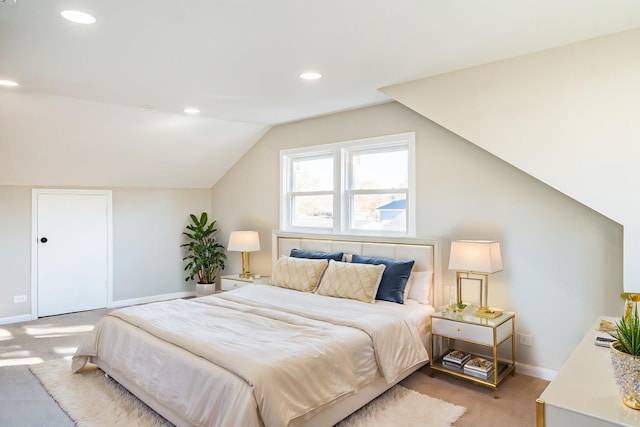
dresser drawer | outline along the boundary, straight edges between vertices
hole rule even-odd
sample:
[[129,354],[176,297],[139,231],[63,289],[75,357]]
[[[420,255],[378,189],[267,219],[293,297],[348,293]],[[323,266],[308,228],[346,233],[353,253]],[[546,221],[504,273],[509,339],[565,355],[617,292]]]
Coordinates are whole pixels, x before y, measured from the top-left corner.
[[[432,318],[432,328],[433,334],[476,343],[491,346],[494,344],[493,337],[493,327],[484,326],[452,321],[444,319]],[[496,328],[496,344],[507,338],[512,332],[512,321],[507,321]]]
[[221,287],[222,291],[227,291],[239,288],[245,286],[250,285],[253,283],[247,281],[243,281],[230,279],[222,279],[221,282]]

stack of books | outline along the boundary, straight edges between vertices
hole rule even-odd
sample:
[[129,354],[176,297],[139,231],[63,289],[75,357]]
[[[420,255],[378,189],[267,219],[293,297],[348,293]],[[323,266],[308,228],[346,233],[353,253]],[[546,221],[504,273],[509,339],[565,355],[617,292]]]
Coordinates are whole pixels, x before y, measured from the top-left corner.
[[467,353],[457,350],[453,350],[443,357],[443,362],[442,362],[444,366],[458,368],[462,368],[467,361],[471,358],[471,354]]
[[473,376],[477,378],[484,379],[488,379],[493,373],[494,366],[492,361],[479,357],[473,357],[468,360],[464,365],[463,371],[465,374]]

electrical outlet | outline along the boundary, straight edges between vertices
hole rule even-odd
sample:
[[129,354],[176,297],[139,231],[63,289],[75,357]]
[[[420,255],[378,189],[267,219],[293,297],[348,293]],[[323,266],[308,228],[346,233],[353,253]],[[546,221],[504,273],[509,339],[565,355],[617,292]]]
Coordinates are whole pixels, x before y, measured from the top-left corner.
[[14,303],[20,303],[27,302],[27,295],[17,295],[19,296],[14,296]]
[[520,337],[520,344],[522,345],[531,347],[533,344],[533,339],[532,335],[522,334],[521,332]]

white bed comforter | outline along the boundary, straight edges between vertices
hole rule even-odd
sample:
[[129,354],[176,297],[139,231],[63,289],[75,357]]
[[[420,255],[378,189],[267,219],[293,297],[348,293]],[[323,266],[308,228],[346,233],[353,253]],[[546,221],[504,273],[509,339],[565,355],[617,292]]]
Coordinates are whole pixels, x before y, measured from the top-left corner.
[[[286,290],[269,286],[254,285],[231,292],[192,300],[175,300],[115,310],[110,315],[207,360],[234,374],[250,387],[261,419],[266,426],[294,426],[304,423],[316,409],[357,391],[360,384],[354,368],[359,362],[349,346],[355,332],[369,337],[378,369],[390,384],[405,370],[427,360],[428,356],[414,325],[382,304],[370,304]],[[93,337],[78,348],[72,368],[77,371],[93,356],[100,356],[100,347],[112,345],[101,341],[99,324]],[[233,385],[218,380],[206,393],[211,396],[222,395]]]

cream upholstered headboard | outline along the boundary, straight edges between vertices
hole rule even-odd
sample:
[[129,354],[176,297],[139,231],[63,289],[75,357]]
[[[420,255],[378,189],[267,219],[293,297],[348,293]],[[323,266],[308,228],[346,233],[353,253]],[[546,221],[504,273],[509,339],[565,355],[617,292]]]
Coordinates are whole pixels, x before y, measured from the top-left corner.
[[338,235],[322,235],[306,234],[278,231],[274,231],[272,241],[272,255],[274,264],[281,255],[289,255],[293,248],[312,251],[335,252],[343,252],[347,254],[356,254],[400,260],[415,260],[413,271],[434,271],[432,294],[429,298],[433,306],[437,308],[444,305],[444,295],[442,282],[439,241],[434,239],[390,238]]

